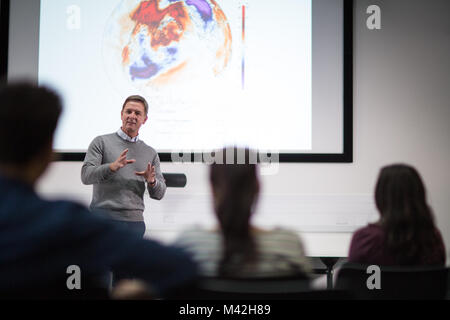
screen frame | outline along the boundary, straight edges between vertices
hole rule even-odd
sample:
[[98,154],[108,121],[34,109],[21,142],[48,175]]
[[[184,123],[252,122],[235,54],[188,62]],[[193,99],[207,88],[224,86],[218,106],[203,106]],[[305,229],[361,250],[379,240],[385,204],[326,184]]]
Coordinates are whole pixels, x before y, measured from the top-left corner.
[[[343,69],[343,144],[342,153],[306,153],[302,154],[284,153],[280,153],[278,159],[281,163],[353,163],[353,6],[354,8],[353,0],[343,0]],[[10,0],[0,0],[0,12],[1,16],[0,23],[0,37],[2,45],[0,49],[0,78],[6,82],[8,71],[9,24],[10,4]],[[80,162],[84,160],[86,153],[55,152],[54,161]],[[172,162],[172,155],[169,153],[159,153],[160,162]],[[190,157],[192,162],[202,161],[202,157],[191,152]]]
[[9,18],[10,4],[10,0],[0,0],[0,37],[1,41],[0,52],[0,78],[2,82],[7,82],[8,66],[8,60],[9,38]]

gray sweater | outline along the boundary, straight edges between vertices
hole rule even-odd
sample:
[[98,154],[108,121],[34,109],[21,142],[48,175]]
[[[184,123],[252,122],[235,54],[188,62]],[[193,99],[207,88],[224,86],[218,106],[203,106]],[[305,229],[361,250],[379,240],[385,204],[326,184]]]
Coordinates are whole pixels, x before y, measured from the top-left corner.
[[[132,142],[126,141],[120,137],[117,133],[114,133],[96,137],[91,143],[89,147],[82,167],[81,176],[82,182],[87,185],[93,184],[93,198],[90,206],[91,210],[104,210],[109,212],[111,218],[124,221],[144,221],[143,212],[145,208],[143,198],[147,184],[147,188],[152,199],[159,200],[163,198],[166,188],[165,182],[160,169],[160,161],[157,152],[151,147],[147,145],[142,141]],[[126,159],[136,159],[135,163],[129,164],[116,172],[111,171],[109,167],[110,163],[114,162],[125,149],[129,149]],[[156,185],[153,187],[149,186],[146,182],[144,177],[138,176],[134,172],[146,170],[147,166],[150,161],[156,170]]]

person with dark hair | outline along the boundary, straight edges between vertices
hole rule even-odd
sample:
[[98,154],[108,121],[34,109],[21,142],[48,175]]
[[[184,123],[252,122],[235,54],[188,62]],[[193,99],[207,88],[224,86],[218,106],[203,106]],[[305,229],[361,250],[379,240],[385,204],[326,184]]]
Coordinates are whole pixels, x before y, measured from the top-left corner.
[[[215,163],[210,166],[210,176],[215,214],[218,221],[218,227],[212,230],[196,227],[181,233],[174,243],[191,252],[194,258],[200,264],[200,272],[205,276],[238,277],[271,277],[301,274],[305,275],[312,271],[310,261],[306,258],[302,242],[298,234],[290,230],[279,228],[268,230],[257,228],[250,223],[258,198],[260,187],[256,163],[252,163],[251,159],[256,159],[249,150],[233,149],[222,150],[224,157],[220,163]],[[227,164],[226,155],[231,150],[235,154],[234,162]],[[245,161],[235,161],[238,154],[245,155]]]
[[166,190],[166,184],[160,169],[160,160],[156,150],[144,143],[139,137],[139,129],[148,119],[148,103],[141,95],[128,96],[123,104],[121,114],[122,126],[117,132],[96,137],[91,143],[87,151],[81,173],[82,182],[87,185],[93,185],[93,195],[90,207],[93,210],[101,210],[108,216],[143,236],[146,228],[143,213],[145,208],[144,203],[144,195],[146,188],[151,198],[157,200],[162,200]]
[[61,100],[57,94],[49,89],[26,83],[18,83],[0,88],[0,149],[0,298],[44,298],[89,297],[89,289],[103,287],[106,291],[108,283],[95,283],[111,271],[115,272],[132,273],[151,287],[156,295],[163,295],[178,286],[188,283],[196,277],[196,265],[187,253],[180,249],[163,245],[155,241],[142,239],[139,235],[89,210],[82,205],[67,201],[51,201],[42,199],[35,191],[36,182],[44,172],[52,159],[53,136],[62,108]]
[[353,236],[350,247],[348,259],[351,262],[385,265],[400,265],[404,266],[425,265],[445,265],[446,256],[444,243],[441,235],[434,222],[432,211],[427,203],[425,187],[419,174],[412,166],[401,164],[397,164],[383,167],[379,175],[375,190],[375,202],[380,215],[379,221],[356,231]]

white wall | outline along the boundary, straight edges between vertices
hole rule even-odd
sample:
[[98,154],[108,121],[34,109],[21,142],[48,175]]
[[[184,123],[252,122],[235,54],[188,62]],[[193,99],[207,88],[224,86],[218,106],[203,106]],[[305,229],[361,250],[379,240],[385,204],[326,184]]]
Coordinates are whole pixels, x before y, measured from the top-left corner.
[[[306,243],[308,253],[315,256],[346,256],[352,229],[373,217],[374,211],[372,193],[377,175],[381,166],[395,162],[404,162],[414,165],[422,175],[428,190],[429,201],[434,210],[438,226],[443,234],[446,246],[450,252],[450,84],[450,21],[447,16],[450,11],[450,2],[446,0],[415,0],[377,1],[357,0],[355,6],[354,27],[354,164],[281,164],[277,175],[263,177],[263,192],[260,213],[255,219],[262,224],[287,224],[300,231]],[[169,241],[179,229],[197,221],[212,225],[213,221],[210,209],[206,167],[201,164],[178,165],[162,163],[163,172],[178,172],[187,174],[188,184],[185,189],[169,189],[163,202],[148,201],[145,216],[149,229],[149,236]],[[57,163],[53,164],[40,182],[39,189],[44,195],[51,196],[64,194],[89,204],[91,188],[82,185],[80,179],[81,163]],[[302,201],[309,201],[324,208],[336,208],[327,215],[322,212],[315,217],[323,220],[324,230],[307,228],[310,215],[292,212],[292,207],[302,209]],[[371,31],[365,27],[367,6],[378,3],[382,11],[382,29]],[[361,210],[361,220],[356,219],[354,213]],[[348,207],[347,216],[341,211]]]

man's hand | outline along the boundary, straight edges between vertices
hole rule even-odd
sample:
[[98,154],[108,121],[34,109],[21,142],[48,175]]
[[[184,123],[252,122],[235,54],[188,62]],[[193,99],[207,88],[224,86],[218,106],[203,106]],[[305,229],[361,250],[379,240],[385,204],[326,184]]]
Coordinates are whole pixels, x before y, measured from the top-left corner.
[[139,176],[143,176],[148,183],[153,184],[155,183],[156,179],[156,171],[155,167],[150,164],[152,163],[148,163],[147,169],[145,171],[139,172],[135,172],[135,174]]
[[129,150],[127,149],[125,149],[115,161],[109,165],[111,171],[116,172],[127,165],[133,163],[137,161],[135,159],[127,160],[127,154]]

